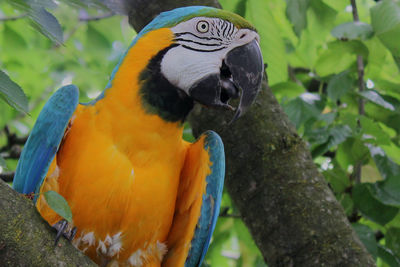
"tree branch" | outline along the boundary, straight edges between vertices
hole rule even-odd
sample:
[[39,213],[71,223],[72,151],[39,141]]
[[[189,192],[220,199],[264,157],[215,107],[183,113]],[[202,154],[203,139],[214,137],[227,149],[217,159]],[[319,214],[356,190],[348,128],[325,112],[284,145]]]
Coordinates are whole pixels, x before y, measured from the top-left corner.
[[[357,55],[357,66],[358,80],[358,84],[359,92],[363,92],[365,90],[364,75],[364,67],[363,58],[361,55]],[[362,169],[361,171],[362,165],[363,165],[361,160],[357,162],[354,168],[354,176],[356,184],[361,182]],[[358,23],[359,19],[357,8],[356,1],[357,0],[350,0],[352,8],[353,20]],[[359,115],[365,115],[365,100],[361,97],[359,98],[358,111]],[[362,128],[361,127],[361,124],[359,120],[358,121],[358,127]]]
[[6,136],[7,140],[7,145],[3,148],[0,149],[0,152],[8,149],[14,145],[24,145],[27,140],[28,136],[22,137],[18,137],[15,133],[11,133],[8,126],[6,125],[3,130]]
[[21,145],[25,144],[27,137],[18,137],[15,133],[11,133],[8,127],[9,126],[5,126],[3,130],[5,134],[7,139],[7,144],[2,147],[0,147],[0,157],[4,158],[5,159],[19,159],[22,149],[21,150]]
[[0,256],[0,261],[2,266],[35,266],[39,267],[44,266],[98,266],[74,247],[70,242],[61,237],[58,247],[54,247],[54,241],[57,233],[43,220],[31,201],[14,191],[6,184],[0,180]]
[[350,0],[352,9],[353,20],[357,22],[359,21],[358,10],[357,12],[356,0]]
[[303,87],[304,87],[303,83],[296,77],[296,73],[295,68],[291,67],[293,66],[288,65],[288,72],[290,80],[291,80],[297,84]]
[[175,8],[187,6],[193,6],[197,5],[210,6],[221,8],[221,6],[217,0],[190,0],[186,1],[180,0],[165,0],[161,1],[151,0],[150,1],[144,0],[127,0],[126,2],[127,14],[129,14],[129,22],[137,32],[138,32],[154,18],[160,13],[164,11],[171,10]]

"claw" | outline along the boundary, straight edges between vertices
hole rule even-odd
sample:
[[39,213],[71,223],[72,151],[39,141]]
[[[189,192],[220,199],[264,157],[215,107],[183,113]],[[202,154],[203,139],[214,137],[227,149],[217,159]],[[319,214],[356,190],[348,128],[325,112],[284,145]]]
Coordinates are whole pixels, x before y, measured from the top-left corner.
[[67,221],[64,219],[59,221],[55,224],[53,226],[57,231],[57,233],[54,244],[56,247],[58,243],[61,236],[62,234],[67,240],[71,241],[73,240],[77,232],[77,228],[75,227],[71,228],[73,229],[68,230],[69,226],[68,221]]
[[77,227],[73,227],[71,231],[70,232],[69,237],[66,238],[71,242],[74,238],[77,232]]

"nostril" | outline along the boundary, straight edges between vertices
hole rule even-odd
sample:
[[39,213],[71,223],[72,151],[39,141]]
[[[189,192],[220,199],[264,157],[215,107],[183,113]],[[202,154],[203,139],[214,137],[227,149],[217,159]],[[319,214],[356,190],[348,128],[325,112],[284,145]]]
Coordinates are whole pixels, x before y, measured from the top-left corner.
[[244,32],[240,37],[240,39],[243,39],[246,35]]
[[221,78],[229,78],[231,77],[231,73],[228,67],[225,63],[225,60],[224,62],[223,60],[222,65],[220,69],[220,74]]
[[227,91],[225,90],[221,90],[221,92],[220,99],[222,103],[227,103],[230,98],[230,97]]

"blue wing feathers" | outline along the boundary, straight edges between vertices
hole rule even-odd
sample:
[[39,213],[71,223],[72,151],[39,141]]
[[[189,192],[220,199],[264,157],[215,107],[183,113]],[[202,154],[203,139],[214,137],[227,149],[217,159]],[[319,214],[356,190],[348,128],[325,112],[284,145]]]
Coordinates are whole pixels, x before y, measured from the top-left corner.
[[78,104],[79,92],[77,87],[73,85],[69,85],[61,88],[54,93],[45,105],[40,113],[36,122],[22,152],[20,159],[17,166],[16,173],[14,178],[13,187],[16,191],[26,194],[33,192],[37,193],[44,179],[50,165],[58,149],[69,121]]
[[206,187],[206,193],[204,194],[201,209],[201,214],[195,230],[194,238],[191,243],[191,247],[187,258],[185,264],[186,267],[200,266],[208,249],[212,234],[215,228],[220,209],[224,180],[225,170],[225,157],[223,144],[220,137],[214,131],[209,131],[205,133],[206,137],[205,142],[205,149],[209,151],[210,159],[212,164],[211,169],[211,174],[206,177],[207,186]]

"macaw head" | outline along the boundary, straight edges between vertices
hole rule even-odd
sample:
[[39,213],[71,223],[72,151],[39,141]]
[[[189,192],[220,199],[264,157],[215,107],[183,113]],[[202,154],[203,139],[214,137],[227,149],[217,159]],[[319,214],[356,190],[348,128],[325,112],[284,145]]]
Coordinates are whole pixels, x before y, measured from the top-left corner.
[[[183,120],[193,106],[193,101],[209,107],[234,109],[229,103],[229,99],[241,97],[233,120],[242,115],[253,102],[259,90],[263,74],[263,61],[259,44],[259,36],[253,26],[243,18],[231,12],[204,6],[190,6],[176,9],[161,13],[140,32],[136,38],[139,40],[149,33],[162,29],[169,29],[172,33],[172,40],[170,44],[153,58],[140,78],[143,85],[142,96],[151,107],[147,110],[163,109],[169,112],[158,112],[161,116],[170,121]],[[177,103],[174,98],[180,98],[182,103]],[[186,110],[178,116],[173,115],[178,112]],[[160,99],[160,95],[169,100],[167,104],[165,99]],[[173,106],[178,106],[174,110]]]
[[186,11],[186,15],[181,17],[171,29],[175,36],[174,40],[176,45],[166,52],[161,62],[161,72],[169,82],[179,88],[196,101],[206,106],[233,109],[229,104],[230,99],[240,97],[240,101],[234,119],[238,118],[253,102],[260,87],[263,70],[263,61],[259,45],[259,36],[253,26],[240,16],[223,10],[205,7],[191,7],[172,10],[160,16],[167,16]]

